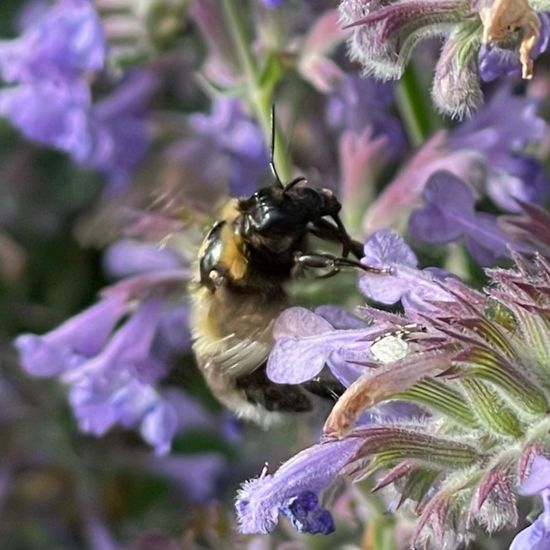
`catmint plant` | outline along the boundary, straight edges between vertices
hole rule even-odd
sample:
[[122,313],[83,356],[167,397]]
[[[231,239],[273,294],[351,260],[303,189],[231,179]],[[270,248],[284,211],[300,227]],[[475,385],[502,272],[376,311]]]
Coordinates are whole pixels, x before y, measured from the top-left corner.
[[[304,550],[508,549],[542,550],[550,547],[550,266],[549,159],[550,79],[546,66],[550,30],[548,0],[218,0],[31,0],[0,3],[0,206],[0,500],[2,540],[16,548]],[[263,262],[253,294],[245,285],[237,290],[255,306],[234,307],[225,339],[232,340],[246,315],[264,319],[290,227],[279,227],[280,253],[270,249],[246,247],[235,199],[257,200],[256,191],[282,184],[314,188],[342,205],[337,215],[306,225],[295,256],[319,252],[331,271],[297,263],[280,292],[280,307],[267,318],[258,360],[249,373],[257,384],[247,396],[306,395],[312,410],[281,415],[268,428],[247,422],[214,399],[192,353],[194,335],[209,330],[216,345],[215,324],[196,327],[198,291],[229,291],[220,271],[206,290],[199,271],[207,247],[212,258],[239,258],[246,273],[261,253]],[[254,362],[258,339],[254,326],[242,337],[245,362]],[[259,201],[257,216],[272,219],[272,204]],[[338,243],[340,219],[354,241]],[[229,351],[223,362],[241,368]],[[236,390],[247,385],[237,372]],[[216,301],[212,316],[224,313]]]

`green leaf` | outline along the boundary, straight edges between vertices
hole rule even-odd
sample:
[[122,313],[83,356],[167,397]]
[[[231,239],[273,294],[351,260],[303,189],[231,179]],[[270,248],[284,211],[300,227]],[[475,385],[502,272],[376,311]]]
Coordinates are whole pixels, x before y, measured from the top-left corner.
[[425,379],[415,384],[407,390],[396,395],[396,399],[402,399],[425,407],[432,411],[437,412],[462,425],[470,427],[475,427],[478,425],[475,417],[470,410],[464,396],[443,383],[432,379]]
[[472,409],[480,421],[489,429],[499,435],[511,436],[517,438],[523,435],[520,423],[518,419],[511,410],[496,393],[488,388],[484,383],[474,379],[463,379],[462,385],[471,403]]

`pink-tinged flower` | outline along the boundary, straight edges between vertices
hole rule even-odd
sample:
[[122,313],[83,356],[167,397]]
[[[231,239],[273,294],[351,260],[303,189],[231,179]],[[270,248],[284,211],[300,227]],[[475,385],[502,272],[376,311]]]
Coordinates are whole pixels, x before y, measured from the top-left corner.
[[225,24],[223,14],[215,0],[195,0],[189,4],[188,15],[197,26],[208,49],[208,55],[203,70],[207,78],[221,86],[231,86],[235,84],[239,70],[239,62],[229,30]]
[[482,44],[510,49],[505,63],[489,61],[486,54],[482,55],[482,75],[495,77],[509,72],[511,56],[521,66],[523,78],[531,78],[533,73],[533,60],[546,46],[547,41],[546,18],[540,13],[549,7],[544,3],[504,0],[489,0],[485,2],[466,0],[437,0],[428,2],[420,0],[408,0],[392,2],[361,0],[342,0],[340,7],[343,24],[353,29],[349,43],[352,58],[362,64],[365,73],[385,80],[400,78],[417,43],[426,38],[437,35],[445,36],[446,40],[436,67],[432,96],[435,104],[442,112],[459,119],[469,114],[481,104],[480,71],[478,64],[478,53]]
[[437,133],[419,149],[409,162],[404,166],[394,179],[379,195],[366,211],[363,218],[363,231],[368,235],[378,230],[393,227],[407,219],[412,209],[420,203],[421,194],[427,181],[431,174],[439,170],[446,170],[463,180],[470,182],[477,181],[484,166],[483,158],[476,151],[468,149],[445,149],[446,136],[442,133]]
[[368,205],[372,203],[376,189],[375,185],[376,177],[388,158],[387,152],[389,140],[388,136],[382,135],[376,138],[373,135],[373,130],[372,126],[368,126],[359,135],[350,130],[343,130],[339,140],[339,148],[340,180],[339,197],[342,204],[343,219],[344,223],[352,233],[359,231],[364,213]]
[[345,39],[346,34],[341,28],[338,21],[338,14],[336,10],[328,10],[313,23],[299,50],[299,57],[297,61],[297,68],[301,75],[322,93],[330,93],[340,84],[345,75],[344,71],[329,56]]
[[[547,132],[547,124],[537,113],[537,102],[531,99],[513,95],[509,87],[505,87],[493,96],[488,104],[477,112],[471,119],[460,124],[446,135],[442,133],[435,134],[411,159],[369,207],[364,216],[363,227],[367,234],[382,228],[393,227],[405,220],[413,209],[421,204],[421,196],[430,177],[436,172],[445,171],[467,184],[479,194],[486,194],[501,208],[508,211],[519,211],[518,200],[537,203],[544,200],[550,192],[550,181],[540,160],[528,152],[535,145],[543,140]],[[513,121],[521,120],[519,125]]]

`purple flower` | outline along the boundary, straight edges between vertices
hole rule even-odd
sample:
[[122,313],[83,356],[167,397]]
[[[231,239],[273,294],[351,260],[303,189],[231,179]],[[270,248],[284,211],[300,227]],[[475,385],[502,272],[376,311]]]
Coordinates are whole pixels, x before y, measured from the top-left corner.
[[149,123],[147,106],[159,83],[157,76],[150,71],[144,70],[129,75],[120,82],[112,94],[95,104],[89,114],[90,123],[89,130],[90,149],[81,157],[73,155],[74,160],[83,166],[95,169],[105,174],[109,181],[111,188],[115,190],[126,184],[134,170],[144,157],[150,146],[152,130]]
[[428,181],[424,190],[423,195],[426,205],[414,211],[409,220],[409,230],[413,238],[433,244],[445,244],[463,237],[467,249],[480,265],[491,265],[500,257],[508,256],[507,244],[508,238],[497,226],[496,217],[489,214],[474,211],[475,200],[474,193],[465,183],[450,173],[441,171],[432,175]]
[[172,407],[152,385],[165,373],[160,361],[151,355],[151,347],[161,312],[161,302],[157,300],[148,300],[141,305],[125,324],[114,333],[110,341],[100,354],[66,372],[61,379],[70,386],[69,400],[82,431],[96,435],[102,435],[113,426],[118,423],[128,428],[140,424],[143,437],[161,454],[168,452],[171,440],[177,428],[176,415]]
[[176,269],[181,266],[181,260],[174,251],[168,248],[162,248],[157,245],[142,242],[135,240],[123,239],[111,245],[105,252],[103,258],[103,266],[106,273],[113,277],[120,278],[137,274],[158,271]]
[[43,144],[52,146],[58,149],[69,152],[78,159],[84,158],[92,147],[89,131],[88,111],[90,103],[89,91],[84,87],[74,86],[69,88],[53,86],[49,83],[32,85],[24,84],[0,91],[0,114],[8,118],[14,126],[28,138]]
[[6,117],[28,138],[68,153],[77,164],[103,172],[109,179],[112,187],[119,187],[128,181],[129,175],[144,155],[150,143],[150,131],[145,121],[145,105],[157,85],[156,79],[151,73],[143,72],[132,75],[122,83],[112,95],[92,106],[89,82],[86,73],[102,69],[105,58],[105,43],[101,23],[92,3],[87,0],[61,0],[59,4],[31,23],[20,38],[0,44],[0,71],[4,80],[17,85],[0,91],[0,114]]
[[298,531],[304,533],[328,535],[335,530],[334,521],[330,512],[319,505],[319,500],[316,494],[311,491],[306,490],[287,500],[286,504],[280,510],[291,522],[294,528]]
[[542,456],[539,455],[534,458],[531,468],[530,474],[521,485],[518,492],[523,495],[532,495],[539,494],[542,499],[544,509],[541,515],[537,518],[533,524],[522,531],[514,538],[509,550],[545,550],[550,548],[550,461]]
[[151,444],[160,455],[169,451],[171,441],[178,427],[177,414],[172,404],[153,386],[165,373],[165,367],[153,353],[153,344],[163,312],[162,300],[155,298],[145,299],[128,320],[115,330],[116,326],[129,308],[128,300],[129,294],[120,283],[116,291],[111,291],[105,299],[65,323],[45,336],[23,335],[17,338],[15,343],[20,353],[22,365],[31,374],[38,376],[60,376],[61,381],[69,386],[69,400],[82,432],[102,435],[116,424],[126,427],[139,427],[144,440]]
[[446,136],[441,133],[434,135],[413,157],[395,178],[371,204],[363,218],[363,227],[368,233],[400,223],[418,203],[427,181],[437,171],[447,171],[476,189],[483,189],[495,203],[506,210],[519,211],[517,199],[537,202],[543,200],[550,193],[550,181],[541,162],[526,153],[526,147],[532,148],[543,140],[547,132],[547,124],[537,113],[537,102],[532,99],[513,95],[509,87],[505,87],[493,96],[490,102],[470,119],[462,123]]
[[189,311],[188,304],[184,302],[180,302],[172,305],[162,313],[153,344],[153,351],[155,356],[166,362],[170,362],[179,359],[186,352],[190,351],[191,341],[191,337],[189,327]]
[[313,532],[327,534],[332,531],[333,523],[329,512],[318,505],[319,495],[331,485],[346,466],[353,461],[362,443],[361,439],[349,438],[341,441],[330,441],[316,445],[303,451],[285,463],[273,474],[267,474],[246,482],[239,492],[236,504],[240,532],[245,533],[269,533],[276,527],[279,514],[283,514],[290,518],[295,528],[303,532]]
[[520,152],[522,148],[529,144],[540,142],[545,137],[547,130],[547,125],[545,121],[537,112],[538,106],[537,101],[526,97],[512,94],[510,86],[504,86],[491,99],[489,103],[473,117],[462,123],[453,130],[448,139],[448,147],[452,149],[472,149],[479,150],[489,156],[505,151]]
[[486,190],[489,197],[500,207],[510,212],[519,212],[521,208],[518,202],[538,204],[544,203],[550,192],[550,179],[542,162],[535,158],[526,155],[509,153],[501,156],[492,156],[493,164],[490,165],[486,184]]
[[113,187],[119,187],[128,181],[129,176],[149,147],[150,133],[146,120],[144,106],[156,86],[156,78],[146,73],[141,73],[121,83],[112,95],[92,107],[89,89],[81,82],[70,86],[55,86],[49,82],[20,85],[0,91],[0,113],[6,117],[28,138],[68,153],[77,164],[104,172]]
[[40,336],[29,334],[20,335],[16,340],[15,344],[20,354],[21,364],[26,371],[35,376],[51,376],[59,374],[81,364],[85,360],[95,356],[100,352],[117,323],[127,311],[126,297],[122,294],[116,294],[102,300],[64,323],[46,335]]
[[58,4],[45,12],[42,16],[34,20],[21,36],[17,39],[0,43],[0,72],[4,80],[8,82],[39,83],[50,82],[59,85],[66,85],[80,80],[84,71],[96,71],[102,69],[105,59],[106,45],[100,20],[92,3],[86,0],[60,0]]
[[269,157],[260,128],[244,114],[241,104],[236,100],[224,98],[216,100],[211,115],[196,114],[191,117],[191,124],[198,134],[208,139],[205,145],[208,149],[209,156],[221,156],[225,158],[228,166],[228,180],[232,194],[250,194],[261,180],[267,176],[268,172]]
[[359,77],[358,75],[348,74],[342,81],[338,90],[330,97],[327,108],[327,118],[330,125],[340,131],[349,130],[358,135],[364,132],[367,126],[372,127],[371,138],[386,136],[387,152],[392,158],[397,156],[405,150],[406,140],[402,126],[399,120],[389,112],[394,100],[393,85]]
[[419,201],[421,194],[428,179],[433,173],[439,170],[446,170],[469,182],[477,182],[486,169],[483,157],[474,149],[453,148],[449,150],[445,149],[446,136],[442,133],[437,133],[425,143],[385,189],[378,196],[369,207],[363,218],[363,229],[368,234],[394,225],[407,218],[409,213]]
[[488,194],[497,205],[509,211],[520,211],[516,199],[537,203],[543,201],[550,192],[550,180],[546,174],[542,164],[538,159],[525,153],[525,148],[541,142],[546,136],[548,128],[545,120],[537,114],[538,105],[536,100],[513,95],[509,87],[504,87],[496,93],[488,104],[473,117],[460,125],[449,135],[447,145],[451,149],[468,149],[481,153],[487,160],[485,187]]
[[360,367],[371,359],[370,344],[388,328],[381,324],[374,326],[365,326],[364,322],[360,328],[337,329],[325,318],[304,308],[294,307],[286,310],[278,317],[273,328],[273,335],[275,342],[267,362],[267,375],[273,382],[280,383],[298,384],[316,377],[327,363],[337,379],[346,385],[351,384],[365,369]]
[[276,9],[280,7],[284,4],[286,0],[262,0],[262,3],[267,7],[271,9]]
[[140,431],[142,436],[145,441],[155,448],[157,454],[162,455],[166,454],[170,451],[172,438],[174,437],[178,426],[176,413],[170,403],[166,401],[160,400],[155,404],[146,412],[141,424]]
[[366,242],[364,249],[365,255],[361,261],[368,265],[388,268],[388,275],[382,274],[361,273],[359,279],[359,288],[367,297],[383,304],[390,305],[401,300],[407,314],[413,318],[415,312],[429,311],[431,308],[430,301],[452,301],[452,298],[439,283],[446,275],[440,275],[429,269],[418,270],[416,257],[411,249],[397,233],[389,231],[379,231],[371,236]]

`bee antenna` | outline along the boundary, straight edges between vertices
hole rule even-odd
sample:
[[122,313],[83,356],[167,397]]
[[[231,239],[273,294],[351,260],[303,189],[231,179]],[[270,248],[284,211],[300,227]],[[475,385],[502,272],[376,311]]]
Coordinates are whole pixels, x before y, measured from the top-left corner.
[[278,173],[276,168],[274,159],[275,151],[276,123],[275,114],[275,105],[276,104],[272,103],[271,108],[271,140],[270,157],[270,161],[269,165],[272,173],[278,185],[285,189],[285,186],[281,180]]
[[284,186],[283,194],[284,194],[298,184],[298,183],[305,182],[307,183],[307,179],[303,176],[299,176],[290,181],[289,183]]

